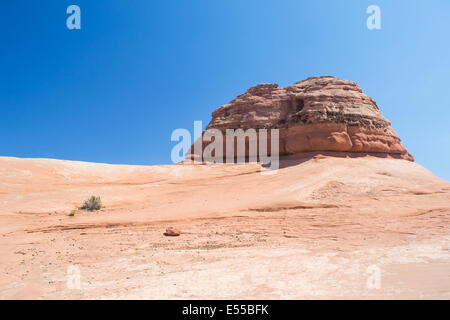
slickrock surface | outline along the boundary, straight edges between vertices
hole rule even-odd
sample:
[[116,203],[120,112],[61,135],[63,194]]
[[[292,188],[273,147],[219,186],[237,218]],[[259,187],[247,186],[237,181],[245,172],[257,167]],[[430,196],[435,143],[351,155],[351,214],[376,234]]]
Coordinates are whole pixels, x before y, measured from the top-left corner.
[[[399,158],[414,161],[413,157],[409,154],[392,128],[390,123],[381,113],[375,101],[363,93],[360,87],[355,83],[330,76],[312,77],[281,89],[277,84],[260,84],[249,89],[243,94],[237,97],[229,103],[220,107],[212,113],[212,119],[206,129],[216,128],[221,130],[241,128],[245,129],[278,128],[280,132],[280,154],[285,155],[315,151],[332,151],[354,153],[370,153],[379,157]],[[205,142],[204,147],[209,143]],[[193,154],[187,157],[192,158]]]
[[[355,158],[310,155],[302,158],[289,157],[280,161],[280,168],[274,175],[261,174],[260,164],[226,164],[143,166],[111,165],[44,159],[0,158],[0,299],[14,298],[45,299],[65,298],[78,299],[108,298],[145,299],[236,299],[381,298],[450,299],[450,183],[440,179],[416,163],[410,161],[367,156]],[[92,195],[100,196],[105,207],[95,212],[80,211],[71,218],[66,214]],[[78,267],[80,272],[80,290],[66,285],[68,281]],[[183,231],[180,237],[165,237],[163,233],[168,226]],[[380,276],[379,287],[373,285],[376,274]]]

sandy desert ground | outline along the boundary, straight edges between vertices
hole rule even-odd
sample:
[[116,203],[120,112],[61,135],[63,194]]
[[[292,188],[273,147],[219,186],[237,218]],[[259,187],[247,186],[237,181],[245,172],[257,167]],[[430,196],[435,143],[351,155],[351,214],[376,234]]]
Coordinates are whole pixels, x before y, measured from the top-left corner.
[[[274,174],[262,174],[260,164],[232,164],[137,166],[99,164],[43,159],[0,158],[0,299],[198,299],[351,299],[450,298],[450,183],[440,179],[419,165],[410,161],[367,157],[349,158],[318,155],[300,158],[287,158],[281,161],[282,167]],[[73,218],[67,215],[72,209],[81,205],[91,195],[100,195],[105,207],[97,212],[79,211]],[[67,278],[72,265],[80,270],[80,289],[67,287]],[[180,237],[167,237],[162,234],[170,225],[183,231]]]

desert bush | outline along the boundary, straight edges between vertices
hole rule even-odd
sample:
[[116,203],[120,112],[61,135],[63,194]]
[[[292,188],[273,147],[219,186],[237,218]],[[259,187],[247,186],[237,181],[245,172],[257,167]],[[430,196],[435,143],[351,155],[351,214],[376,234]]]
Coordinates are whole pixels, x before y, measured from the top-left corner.
[[85,201],[83,206],[79,209],[92,211],[95,210],[100,210],[102,207],[102,205],[100,197],[95,196],[91,196],[88,200]]
[[74,215],[78,213],[78,210],[76,209],[73,210],[72,209],[70,213],[68,213],[68,216],[76,216]]

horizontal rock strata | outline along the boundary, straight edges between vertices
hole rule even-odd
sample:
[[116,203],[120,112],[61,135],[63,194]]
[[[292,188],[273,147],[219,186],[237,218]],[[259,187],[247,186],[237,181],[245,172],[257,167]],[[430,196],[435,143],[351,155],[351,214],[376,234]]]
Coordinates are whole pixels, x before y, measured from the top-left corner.
[[[390,123],[381,113],[375,101],[363,93],[360,87],[355,83],[330,76],[312,77],[281,89],[277,84],[260,84],[252,87],[229,103],[218,108],[212,114],[212,119],[206,129],[218,129],[225,134],[226,129],[279,129],[279,155],[288,155],[316,151],[330,151],[384,155],[414,161],[413,157],[409,154],[392,128]],[[195,155],[192,147],[188,158],[198,158],[202,155]],[[211,142],[203,141],[203,149]]]

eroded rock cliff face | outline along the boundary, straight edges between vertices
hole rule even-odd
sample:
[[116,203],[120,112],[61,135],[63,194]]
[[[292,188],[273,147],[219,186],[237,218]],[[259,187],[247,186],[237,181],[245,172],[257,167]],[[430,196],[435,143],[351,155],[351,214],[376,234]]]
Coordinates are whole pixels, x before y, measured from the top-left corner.
[[285,88],[281,88],[276,84],[260,84],[250,88],[247,92],[237,97],[229,103],[220,107],[212,113],[212,119],[206,129],[219,129],[225,133],[225,129],[262,129],[279,129],[280,143],[280,155],[287,155],[306,152],[322,151],[377,154],[383,156],[405,159],[413,161],[413,157],[409,154],[392,128],[389,121],[382,115],[375,101],[363,93],[360,87],[355,83],[330,76],[324,76],[305,79]]

